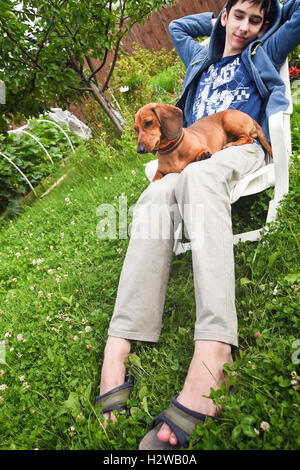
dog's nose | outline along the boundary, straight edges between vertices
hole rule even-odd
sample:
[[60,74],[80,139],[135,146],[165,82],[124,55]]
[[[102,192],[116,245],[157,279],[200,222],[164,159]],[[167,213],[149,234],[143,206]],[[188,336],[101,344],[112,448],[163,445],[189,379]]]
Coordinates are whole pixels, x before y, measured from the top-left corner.
[[142,144],[138,144],[137,147],[137,151],[139,154],[143,154],[146,153],[146,150],[144,145]]

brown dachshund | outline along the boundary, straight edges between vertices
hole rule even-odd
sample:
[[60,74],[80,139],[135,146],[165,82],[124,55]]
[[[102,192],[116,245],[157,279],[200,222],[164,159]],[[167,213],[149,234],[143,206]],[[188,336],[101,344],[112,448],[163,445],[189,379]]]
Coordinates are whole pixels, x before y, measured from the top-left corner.
[[252,143],[256,137],[271,156],[272,151],[259,124],[248,115],[238,110],[232,110],[222,111],[199,120],[186,129],[182,127],[183,119],[181,110],[175,106],[164,104],[150,103],[141,108],[136,114],[134,127],[138,134],[137,152],[141,154],[158,151],[158,169],[152,181],[160,179],[166,174],[173,172],[179,173],[190,163],[208,158],[219,150],[232,146],[235,146]]

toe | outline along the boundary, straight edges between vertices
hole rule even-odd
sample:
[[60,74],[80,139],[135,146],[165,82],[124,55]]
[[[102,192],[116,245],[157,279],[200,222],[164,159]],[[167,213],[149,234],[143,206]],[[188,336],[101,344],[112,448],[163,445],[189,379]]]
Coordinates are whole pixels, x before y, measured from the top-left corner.
[[178,444],[178,440],[176,436],[172,431],[170,435],[169,442],[170,444],[175,446],[176,445]]
[[157,438],[161,441],[164,442],[168,442],[172,445],[176,445],[178,441],[177,440],[176,436],[171,430],[169,426],[165,423],[164,422],[157,434]]
[[107,413],[103,413],[104,419],[103,427],[106,428],[110,421],[111,422],[116,423],[117,421],[117,419],[115,415],[111,412]]

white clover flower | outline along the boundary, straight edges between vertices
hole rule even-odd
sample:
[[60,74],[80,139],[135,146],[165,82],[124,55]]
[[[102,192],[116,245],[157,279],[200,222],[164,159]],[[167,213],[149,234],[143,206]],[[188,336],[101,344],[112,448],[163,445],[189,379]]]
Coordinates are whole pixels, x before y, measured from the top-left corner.
[[124,86],[120,87],[119,91],[122,93],[128,92],[129,91],[129,87],[127,86]]
[[76,434],[74,426],[72,426],[68,428],[69,434],[72,438],[75,434]]
[[132,175],[135,175],[136,173],[135,169],[134,171],[133,169],[131,172]]
[[5,333],[4,337],[5,335],[5,338],[10,338],[11,337],[11,333],[10,332],[6,332],[8,333]]
[[20,254],[19,252],[15,254],[15,256],[20,257],[21,256],[21,252]]
[[20,376],[19,379],[21,382],[24,382],[25,378],[24,374],[23,376]]
[[17,340],[20,342],[25,340],[24,339],[22,335],[23,334],[18,334],[17,336]]
[[3,376],[5,372],[4,370],[0,370],[0,376]]
[[28,390],[30,387],[28,383],[26,382],[25,382],[22,384],[25,389]]
[[0,391],[5,392],[8,388],[9,387],[5,384],[1,384],[3,385],[0,385]]
[[48,269],[48,271],[46,271],[50,274],[53,274],[54,270],[53,272],[53,269]]
[[85,417],[82,412],[75,418],[78,420],[85,420]]
[[260,428],[264,431],[269,432],[270,428],[270,424],[264,421],[262,423],[261,421]]
[[91,331],[91,327],[90,326],[86,326],[85,328],[85,332],[90,332]]

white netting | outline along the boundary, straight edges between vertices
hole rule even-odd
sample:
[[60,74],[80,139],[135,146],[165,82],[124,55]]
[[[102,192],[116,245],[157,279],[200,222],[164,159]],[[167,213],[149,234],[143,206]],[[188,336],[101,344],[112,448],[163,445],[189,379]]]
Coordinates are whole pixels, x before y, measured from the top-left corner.
[[81,121],[74,115],[70,112],[66,110],[64,111],[60,108],[52,108],[48,116],[55,121],[66,126],[68,130],[72,131],[79,136],[85,139],[89,139],[92,135],[91,131],[88,126]]

